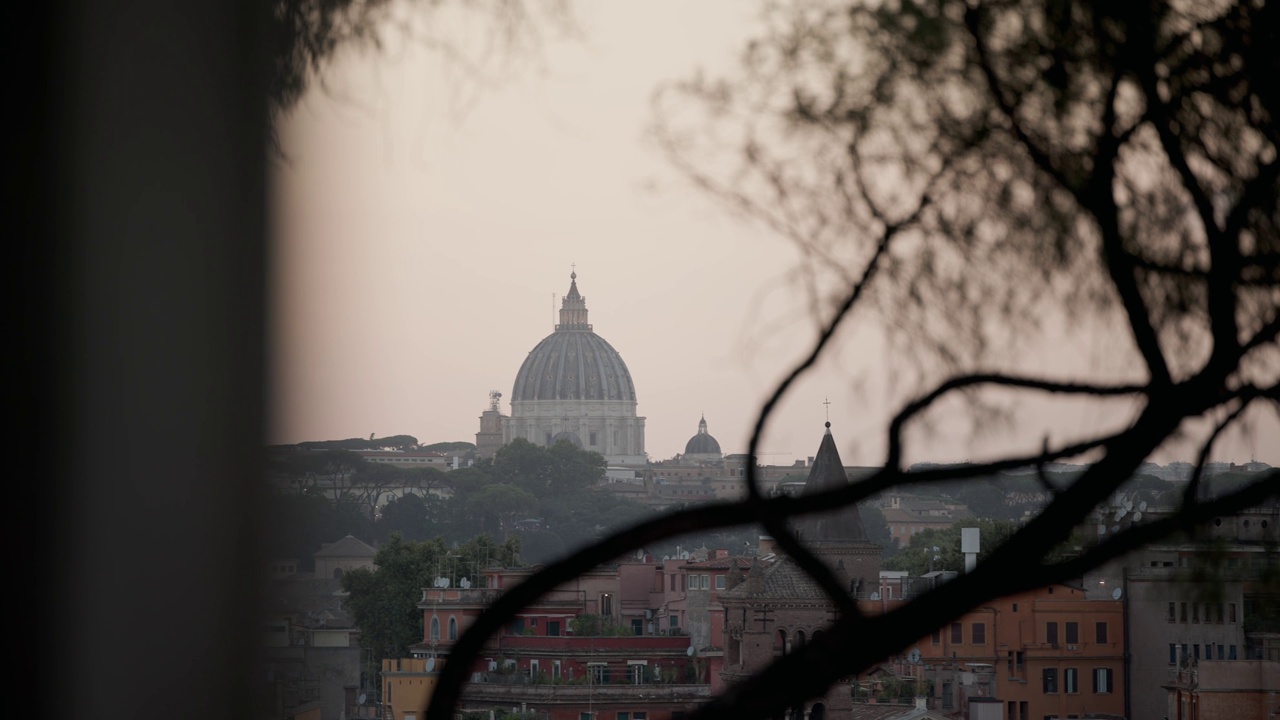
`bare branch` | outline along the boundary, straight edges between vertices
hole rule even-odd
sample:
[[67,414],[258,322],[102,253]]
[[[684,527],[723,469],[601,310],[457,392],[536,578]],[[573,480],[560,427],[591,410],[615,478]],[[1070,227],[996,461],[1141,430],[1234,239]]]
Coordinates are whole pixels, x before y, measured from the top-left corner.
[[1034,390],[1056,394],[1079,394],[1099,396],[1137,395],[1146,393],[1150,388],[1142,385],[1101,385],[1060,382],[996,373],[966,375],[949,379],[924,396],[908,404],[892,420],[889,427],[886,466],[899,467],[902,459],[901,435],[906,423],[943,396],[955,390],[981,385],[995,385],[1005,387]]

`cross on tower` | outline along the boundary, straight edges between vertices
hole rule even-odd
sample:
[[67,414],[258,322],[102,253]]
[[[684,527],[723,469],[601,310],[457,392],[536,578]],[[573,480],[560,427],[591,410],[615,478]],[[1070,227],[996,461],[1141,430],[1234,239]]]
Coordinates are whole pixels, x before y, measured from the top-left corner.
[[829,409],[830,403],[828,398],[824,398],[824,406],[826,406],[826,419],[829,423],[830,416],[829,413]]

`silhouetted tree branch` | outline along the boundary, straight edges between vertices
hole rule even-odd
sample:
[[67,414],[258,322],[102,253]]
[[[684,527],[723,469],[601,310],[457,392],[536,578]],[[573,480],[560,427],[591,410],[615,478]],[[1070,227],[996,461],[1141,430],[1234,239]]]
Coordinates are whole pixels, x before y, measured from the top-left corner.
[[[1277,176],[1275,58],[1256,49],[1275,35],[1276,6],[1242,2],[1210,10],[1157,3],[1116,7],[1028,0],[905,0],[894,10],[849,3],[797,0],[767,8],[763,34],[745,53],[743,75],[731,83],[695,79],[672,90],[689,105],[656,98],[655,139],[692,182],[735,212],[775,229],[801,248],[811,276],[829,271],[843,286],[814,343],[762,406],[749,447],[753,459],[773,409],[830,346],[840,324],[861,308],[872,309],[950,371],[888,422],[885,461],[875,473],[846,487],[800,497],[763,498],[749,462],[747,500],[687,509],[623,530],[544,569],[497,600],[455,645],[429,709],[429,720],[448,719],[483,643],[521,608],[575,576],[645,544],[693,531],[760,522],[841,610],[825,633],[702,707],[697,717],[769,718],[904,649],[934,629],[999,596],[1070,579],[1146,544],[1280,496],[1274,471],[1219,498],[1199,499],[1192,488],[1175,514],[1110,535],[1063,562],[1052,553],[1152,455],[1192,421],[1221,416],[1197,452],[1202,467],[1216,440],[1260,400],[1276,404],[1280,290],[1274,259],[1280,249]],[[1070,485],[1052,488],[1051,502],[970,572],[868,623],[830,571],[786,528],[787,520],[852,504],[888,489],[986,476],[1088,454],[1091,463]],[[981,463],[907,470],[904,430],[944,398],[986,391],[1131,399],[1138,406],[1118,430]],[[1130,368],[1145,381],[1067,380],[986,368],[984,318],[994,314],[1016,331],[1037,323],[1025,307],[1055,307],[1065,314],[1117,312],[1133,342]],[[693,107],[715,132],[680,131],[664,113]],[[715,155],[728,137],[731,163]]]

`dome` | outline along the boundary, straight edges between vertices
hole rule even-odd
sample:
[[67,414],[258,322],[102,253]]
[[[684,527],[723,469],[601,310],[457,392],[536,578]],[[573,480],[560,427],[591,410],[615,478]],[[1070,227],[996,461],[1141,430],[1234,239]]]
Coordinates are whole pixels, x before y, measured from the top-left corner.
[[566,441],[580,449],[583,449],[583,444],[580,438],[576,433],[569,431],[562,431],[552,437],[552,445],[561,441]]
[[704,417],[700,420],[698,433],[691,438],[686,444],[685,455],[721,455],[721,450],[718,441],[707,432],[707,425]]
[[564,297],[560,315],[560,322],[553,333],[542,340],[529,354],[518,371],[511,398],[511,402],[553,400],[590,400],[636,402],[636,396],[630,372],[616,349],[594,332],[588,323],[585,299],[578,292],[575,273],[572,278],[569,294]]

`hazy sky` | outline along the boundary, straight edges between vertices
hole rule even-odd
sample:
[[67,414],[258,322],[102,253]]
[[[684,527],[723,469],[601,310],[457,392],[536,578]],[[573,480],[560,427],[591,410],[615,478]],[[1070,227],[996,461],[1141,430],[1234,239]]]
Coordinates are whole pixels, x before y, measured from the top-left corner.
[[[666,2],[580,4],[581,40],[548,45],[543,65],[500,87],[480,89],[458,72],[442,69],[438,56],[394,33],[382,52],[340,55],[323,89],[314,89],[280,129],[288,161],[275,167],[273,361],[274,411],[269,442],[412,434],[424,442],[473,439],[491,389],[509,396],[515,375],[527,352],[550,332],[572,263],[596,331],[620,351],[632,374],[653,460],[681,452],[703,413],[725,452],[743,452],[760,402],[789,366],[803,356],[815,333],[799,286],[789,277],[798,255],[784,239],[733,218],[685,183],[645,137],[651,94],[659,84],[687,77],[697,68],[727,71],[753,28],[754,4],[739,1]],[[853,327],[836,354],[796,388],[770,424],[762,461],[783,464],[817,451],[829,396],[830,418],[847,465],[881,460],[885,414],[909,391],[886,380],[892,364],[872,329]],[[1029,406],[1008,433],[994,427],[981,441],[945,422],[915,445],[912,460],[965,460],[1007,448],[1009,437],[1020,449],[1034,450],[1047,432],[1056,439],[1076,437],[1128,412],[1122,404],[1118,412],[1094,406]],[[1030,363],[1069,374],[1095,371],[1114,359],[1113,338],[1058,339],[1050,353]],[[1273,413],[1259,415],[1253,440],[1232,442],[1219,456],[1280,464],[1280,427]]]

